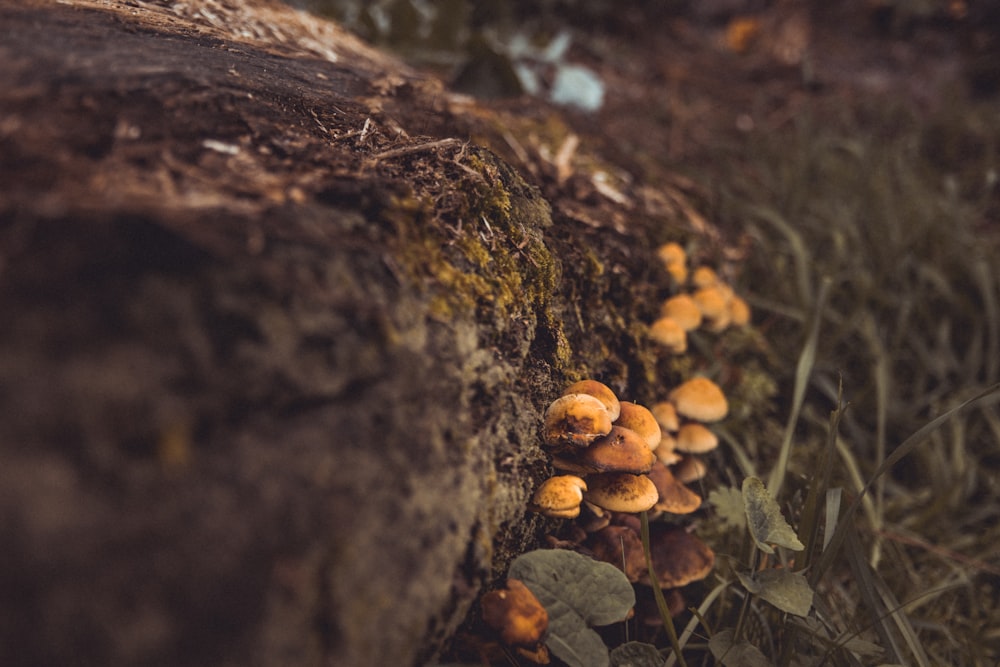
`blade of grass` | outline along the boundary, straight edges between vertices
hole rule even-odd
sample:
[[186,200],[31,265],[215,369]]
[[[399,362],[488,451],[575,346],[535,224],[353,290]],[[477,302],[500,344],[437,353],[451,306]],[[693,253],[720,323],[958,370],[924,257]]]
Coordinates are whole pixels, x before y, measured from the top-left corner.
[[988,400],[1000,397],[1000,382],[988,388],[971,398],[940,415],[926,424],[911,435],[890,454],[886,458],[863,487],[846,511],[835,532],[816,567],[818,571],[815,575],[817,579],[832,566],[833,562],[843,543],[848,527],[853,525],[851,518],[860,505],[877,478],[882,475],[927,439],[928,435],[955,416]]
[[849,526],[846,530],[844,549],[847,560],[855,582],[861,597],[868,609],[875,630],[879,637],[881,646],[889,653],[889,662],[903,664],[902,653],[894,634],[888,626],[885,619],[886,611],[873,578],[873,572],[864,557],[855,526],[844,523]]
[[648,572],[652,589],[661,620],[667,632],[673,652],[681,667],[687,667],[682,652],[670,612],[658,582],[652,560],[650,541],[649,521],[647,511],[640,512],[641,538]]
[[838,387],[837,408],[831,412],[828,428],[827,441],[819,465],[807,484],[808,492],[802,509],[799,530],[799,536],[805,546],[802,556],[796,560],[795,571],[805,570],[817,553],[816,544],[822,517],[821,499],[826,497],[831,478],[839,423],[845,409],[843,404],[842,384]]
[[821,282],[813,307],[806,339],[797,363],[792,402],[777,462],[768,479],[767,487],[775,498],[778,497],[786,472],[794,432],[802,406],[810,375],[814,365],[823,311],[831,283],[829,278],[825,277]]
[[[714,602],[726,589],[733,584],[729,581],[724,581],[719,584],[707,594],[700,605],[693,613],[691,618],[678,638],[678,645],[682,650],[693,635],[695,630],[699,624],[705,625],[704,618],[708,610]],[[676,663],[677,659],[676,654],[672,653],[666,659],[663,667],[673,667]],[[712,633],[707,632],[708,636]]]

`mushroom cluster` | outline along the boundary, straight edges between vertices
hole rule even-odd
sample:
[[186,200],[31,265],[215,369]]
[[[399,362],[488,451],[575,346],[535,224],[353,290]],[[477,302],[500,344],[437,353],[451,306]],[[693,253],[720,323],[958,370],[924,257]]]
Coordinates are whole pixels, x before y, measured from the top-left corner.
[[[632,583],[649,583],[635,513],[643,511],[680,515],[693,513],[701,506],[702,498],[686,485],[703,477],[707,468],[697,455],[714,449],[719,441],[704,424],[724,418],[729,408],[722,390],[707,378],[696,377],[672,389],[667,398],[650,408],[620,400],[608,386],[594,380],[583,380],[569,386],[546,410],[542,435],[558,474],[544,481],[534,493],[529,509],[550,517],[576,519],[576,537],[566,546],[583,547],[597,558],[621,567]],[[671,589],[706,577],[714,564],[714,553],[695,536],[677,525],[655,524],[651,533],[653,562],[661,587]]]
[[683,354],[687,349],[687,333],[702,327],[714,332],[721,332],[731,325],[740,326],[748,325],[750,318],[750,308],[746,301],[735,293],[731,286],[724,282],[713,269],[707,266],[700,266],[689,272],[685,250],[677,243],[672,242],[661,245],[657,250],[656,255],[677,285],[689,287],[689,291],[679,293],[666,299],[661,306],[659,316],[650,326],[650,336],[673,354]]

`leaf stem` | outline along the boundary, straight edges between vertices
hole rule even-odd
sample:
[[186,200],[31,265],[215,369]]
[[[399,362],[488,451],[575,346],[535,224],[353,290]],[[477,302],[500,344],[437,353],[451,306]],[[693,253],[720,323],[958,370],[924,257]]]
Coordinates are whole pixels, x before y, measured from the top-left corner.
[[648,573],[654,596],[663,624],[668,634],[672,649],[677,659],[678,664],[682,667],[687,667],[678,639],[671,615],[658,581],[653,567],[650,540],[649,519],[646,511],[642,511],[640,515],[641,531],[641,537]]

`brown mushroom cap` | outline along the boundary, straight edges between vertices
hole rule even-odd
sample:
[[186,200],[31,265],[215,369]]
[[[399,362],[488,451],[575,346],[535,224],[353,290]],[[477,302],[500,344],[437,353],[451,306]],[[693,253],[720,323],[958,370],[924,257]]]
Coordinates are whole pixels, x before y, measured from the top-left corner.
[[718,445],[718,437],[712,431],[702,424],[695,422],[690,422],[682,425],[676,437],[675,451],[689,453],[704,453],[714,450]]
[[694,330],[701,325],[703,316],[702,311],[692,297],[687,294],[678,294],[664,301],[660,309],[660,316],[671,318],[686,331]]
[[656,503],[658,496],[656,488],[652,481],[645,475],[635,475],[627,473],[605,473],[588,477],[588,490],[585,494],[585,499],[598,506],[612,511],[633,513],[648,510]]
[[728,403],[721,389],[713,382],[707,378],[701,377],[695,377],[683,383],[670,392],[669,398],[679,414],[689,418],[705,422],[717,421],[725,417],[728,412]]
[[636,583],[647,567],[641,539],[638,533],[630,527],[618,525],[609,525],[590,534],[584,544],[591,552],[595,559],[611,564],[623,571],[631,583]]
[[568,452],[564,455],[556,453],[553,457],[553,466],[559,469],[582,474],[609,472],[625,472],[636,474],[647,472],[656,459],[645,440],[631,430],[615,425],[607,435],[596,440],[587,448]]
[[578,476],[572,475],[558,475],[544,481],[534,493],[529,509],[547,516],[555,518],[574,518],[579,515],[584,492],[587,488],[586,482]]
[[612,419],[602,400],[587,394],[569,394],[557,398],[546,411],[543,428],[543,439],[546,444],[553,447],[585,448],[598,438],[608,434],[612,426]]
[[656,419],[649,409],[636,403],[628,402],[622,402],[620,408],[620,414],[614,425],[631,430],[643,438],[651,450],[655,450],[661,440],[661,429]]
[[533,647],[541,642],[548,627],[548,613],[535,596],[519,579],[507,579],[506,589],[492,591],[482,595],[481,604],[483,619],[489,626],[498,631],[504,643],[511,646]]
[[694,512],[701,506],[702,500],[699,496],[677,479],[663,463],[657,462],[650,471],[649,476],[656,488],[658,495],[658,499],[654,506],[655,509],[676,514],[688,514]]
[[672,471],[676,479],[684,484],[688,484],[703,479],[707,473],[707,466],[702,459],[696,456],[686,455],[673,467]]
[[663,431],[671,432],[675,432],[679,429],[680,421],[675,406],[670,401],[660,401],[650,407],[650,411]]
[[670,317],[661,317],[653,322],[650,328],[650,336],[657,342],[664,346],[671,352],[675,354],[683,354],[687,349],[687,336],[683,327]]
[[[661,588],[677,588],[705,578],[710,574],[714,564],[715,556],[711,549],[695,536],[687,532],[683,527],[660,523],[650,525],[650,546],[654,570]],[[650,586],[648,575],[640,576],[640,582]]]
[[586,394],[598,398],[606,406],[612,422],[619,418],[620,408],[619,400],[613,391],[606,385],[598,381],[590,379],[585,379],[572,384],[563,391],[563,395],[576,394]]

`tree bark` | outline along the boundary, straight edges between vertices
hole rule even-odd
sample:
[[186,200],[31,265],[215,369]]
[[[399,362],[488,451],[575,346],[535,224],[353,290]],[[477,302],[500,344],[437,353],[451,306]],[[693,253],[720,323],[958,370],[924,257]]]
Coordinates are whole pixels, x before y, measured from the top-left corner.
[[629,227],[612,201],[538,189],[557,180],[533,173],[530,185],[508,161],[467,137],[501,138],[495,117],[322,20],[265,2],[0,2],[0,471],[0,664],[98,664],[409,665],[432,659],[469,611],[478,591],[503,571],[512,556],[534,545],[546,524],[524,511],[526,499],[548,469],[537,439],[541,411],[564,382],[597,375],[634,399],[647,397],[664,364],[642,341],[661,277],[649,264],[653,225],[639,214]]

